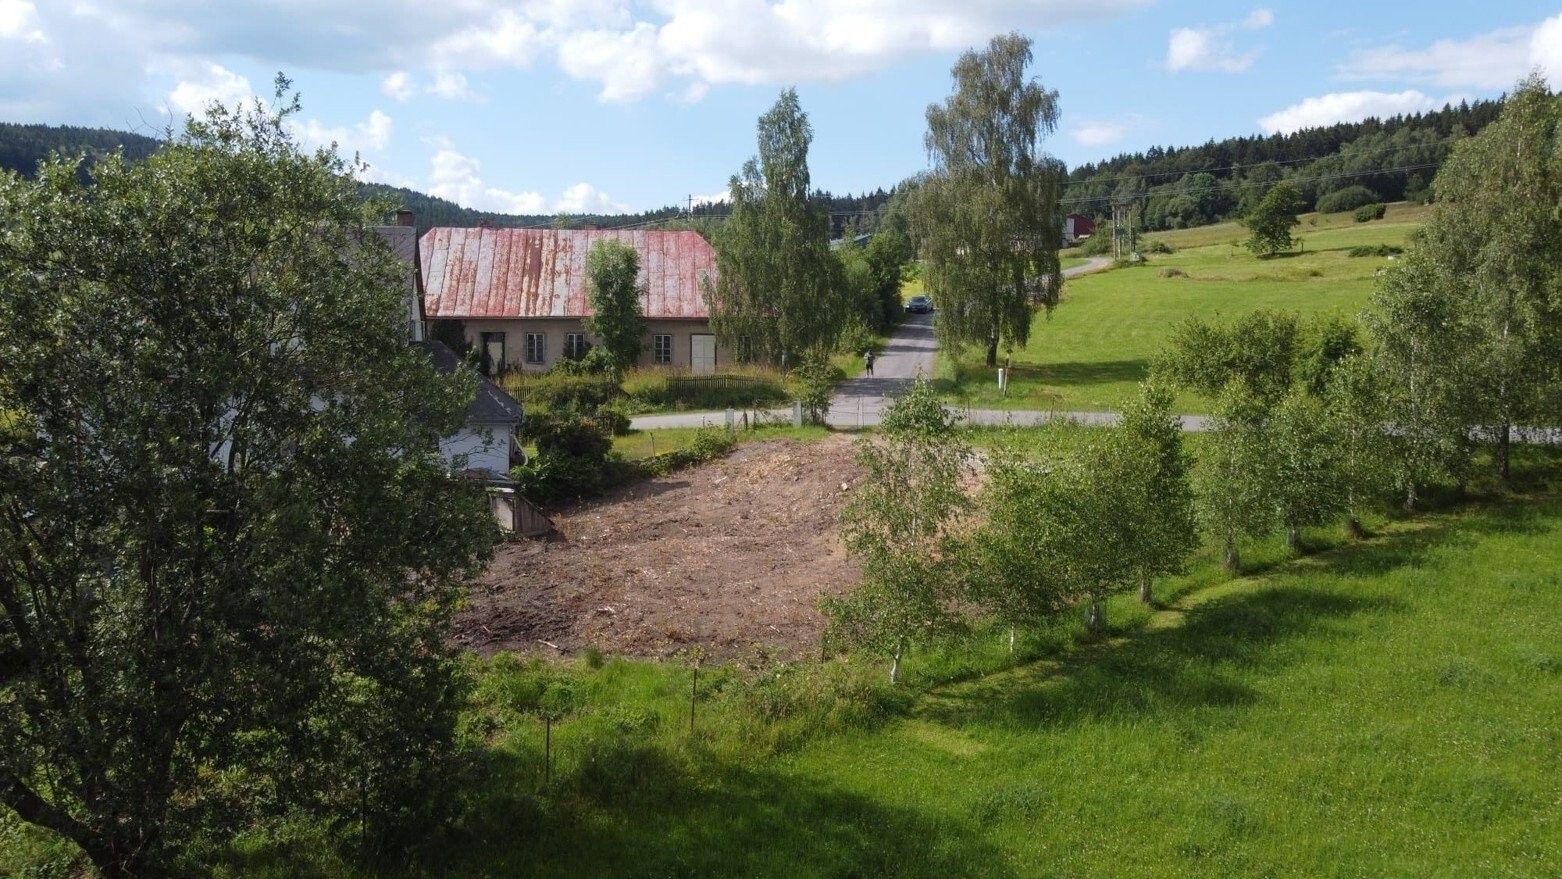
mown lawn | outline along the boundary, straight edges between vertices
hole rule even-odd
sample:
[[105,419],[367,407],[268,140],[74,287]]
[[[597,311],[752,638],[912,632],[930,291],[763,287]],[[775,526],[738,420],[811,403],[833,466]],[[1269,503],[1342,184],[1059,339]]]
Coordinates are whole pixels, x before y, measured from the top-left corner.
[[[1233,223],[1151,235],[1177,249],[1172,254],[1150,254],[1148,264],[1086,275],[1066,282],[1063,300],[1050,316],[1037,313],[1027,346],[1014,352],[1008,393],[998,391],[995,374],[982,364],[982,351],[968,349],[958,360],[941,351],[937,372],[942,391],[952,400],[976,407],[1097,411],[1118,409],[1133,394],[1177,323],[1191,316],[1224,322],[1258,308],[1285,309],[1309,316],[1332,311],[1352,315],[1367,302],[1376,272],[1391,262],[1385,257],[1349,257],[1351,247],[1382,244],[1404,246],[1426,210],[1422,205],[1393,205],[1384,220],[1357,225],[1348,214],[1305,215],[1297,231],[1302,249],[1272,259],[1258,260],[1240,246],[1245,230]],[[1176,403],[1183,412],[1207,412],[1210,402],[1187,396]]]

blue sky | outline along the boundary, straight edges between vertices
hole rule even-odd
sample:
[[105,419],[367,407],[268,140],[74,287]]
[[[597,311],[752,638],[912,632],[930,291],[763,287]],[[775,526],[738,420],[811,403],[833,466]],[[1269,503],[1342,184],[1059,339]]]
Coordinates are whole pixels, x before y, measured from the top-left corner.
[[718,193],[754,148],[754,120],[786,85],[796,85],[816,132],[811,161],[815,185],[838,193],[884,188],[925,167],[923,110],[949,92],[949,66],[961,49],[1011,29],[1034,37],[1036,77],[1059,92],[1063,119],[1046,147],[1071,165],[1157,144],[1173,145],[1438,106],[1445,101],[1497,95],[1535,66],[1562,85],[1562,3],[1426,0],[1419,2],[1184,2],[1149,0],[439,0],[0,0],[0,120],[101,125],[150,132],[212,99],[232,101],[267,89],[276,70],[287,71],[305,96],[298,134],[309,142],[336,141],[370,163],[369,177],[438,194],[474,207],[521,212],[642,210]]

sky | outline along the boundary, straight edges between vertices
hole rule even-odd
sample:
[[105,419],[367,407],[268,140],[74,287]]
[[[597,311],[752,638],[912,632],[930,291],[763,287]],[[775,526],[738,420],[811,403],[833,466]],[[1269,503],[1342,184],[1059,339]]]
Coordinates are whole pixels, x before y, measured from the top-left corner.
[[104,126],[155,135],[209,104],[269,95],[273,76],[285,71],[303,96],[294,130],[306,144],[334,143],[368,163],[364,178],[414,188],[476,208],[517,213],[638,211],[720,197],[730,177],[755,150],[754,123],[784,88],[795,85],[815,132],[810,162],[814,186],[842,194],[887,188],[926,167],[924,109],[950,94],[949,68],[961,52],[1011,30],[1034,39],[1034,77],[1060,94],[1060,125],[1043,146],[1071,166],[1128,151],[1429,109],[1451,101],[1500,95],[1533,69],[1562,89],[1562,3],[1551,0],[1315,0],[1269,3],[1159,0],[131,0],[0,0],[0,121]]

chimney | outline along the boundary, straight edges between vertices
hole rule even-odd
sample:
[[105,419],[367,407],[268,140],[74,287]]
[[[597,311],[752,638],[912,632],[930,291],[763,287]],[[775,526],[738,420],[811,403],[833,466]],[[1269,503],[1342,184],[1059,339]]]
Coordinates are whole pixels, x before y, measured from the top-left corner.
[[395,225],[403,227],[411,227],[415,226],[415,212],[405,209],[396,210],[395,217]]

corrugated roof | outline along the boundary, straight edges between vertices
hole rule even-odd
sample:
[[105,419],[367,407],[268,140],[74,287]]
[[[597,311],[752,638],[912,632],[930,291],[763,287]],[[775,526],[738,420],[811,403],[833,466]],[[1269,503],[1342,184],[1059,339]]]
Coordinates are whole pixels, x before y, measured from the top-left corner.
[[591,247],[600,240],[617,239],[634,247],[639,253],[643,313],[646,318],[707,318],[708,312],[702,289],[705,278],[714,278],[716,263],[715,251],[699,233],[688,231],[602,230],[549,230],[434,227],[421,237],[420,252],[425,284],[425,314],[430,318],[582,317],[589,314],[586,261]]

